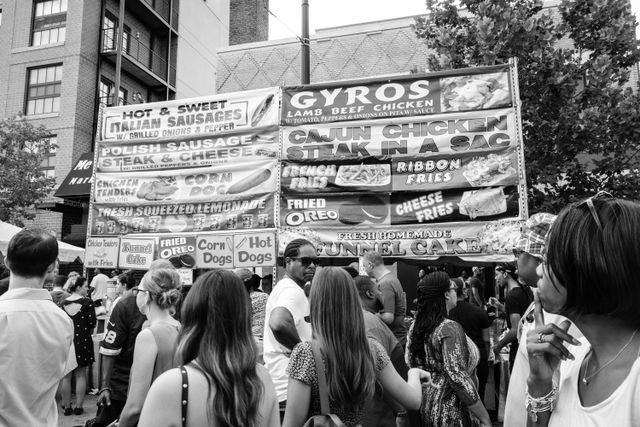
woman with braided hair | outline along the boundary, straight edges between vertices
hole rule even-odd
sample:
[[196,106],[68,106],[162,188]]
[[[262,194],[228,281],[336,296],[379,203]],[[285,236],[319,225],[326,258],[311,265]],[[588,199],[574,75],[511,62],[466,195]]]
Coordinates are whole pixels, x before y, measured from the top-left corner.
[[405,357],[408,366],[422,369],[431,373],[433,385],[423,388],[421,412],[422,425],[428,427],[465,427],[479,424],[483,427],[492,425],[489,416],[478,395],[475,369],[479,360],[479,352],[476,346],[465,334],[461,326],[456,322],[447,318],[448,311],[455,307],[457,301],[456,286],[445,272],[437,271],[422,278],[418,285],[418,298],[416,318],[409,331]]

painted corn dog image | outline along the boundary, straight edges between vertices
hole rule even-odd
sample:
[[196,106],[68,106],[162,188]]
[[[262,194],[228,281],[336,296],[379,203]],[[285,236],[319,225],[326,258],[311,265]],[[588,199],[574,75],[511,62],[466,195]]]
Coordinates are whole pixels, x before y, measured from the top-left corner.
[[271,175],[271,169],[265,168],[257,173],[247,177],[234,184],[227,190],[227,194],[237,194],[245,192],[263,183],[269,179]]

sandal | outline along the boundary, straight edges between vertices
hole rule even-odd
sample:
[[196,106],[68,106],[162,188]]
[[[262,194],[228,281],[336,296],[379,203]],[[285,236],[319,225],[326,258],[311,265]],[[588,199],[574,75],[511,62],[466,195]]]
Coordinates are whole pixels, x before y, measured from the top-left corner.
[[82,415],[83,413],[83,408],[81,407],[76,407],[73,411],[75,415]]
[[64,415],[67,416],[69,416],[73,414],[74,410],[71,406],[67,407],[66,407],[63,405],[62,407]]

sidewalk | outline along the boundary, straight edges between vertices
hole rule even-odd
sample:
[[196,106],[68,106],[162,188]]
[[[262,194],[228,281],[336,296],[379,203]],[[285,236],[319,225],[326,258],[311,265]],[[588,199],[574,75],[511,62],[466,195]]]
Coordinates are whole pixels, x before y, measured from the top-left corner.
[[85,422],[89,419],[95,417],[97,409],[96,400],[97,402],[97,396],[93,395],[86,395],[84,403],[84,413],[81,415],[76,415],[66,416],[62,413],[62,409],[58,405],[59,411],[58,427],[69,427],[84,426]]

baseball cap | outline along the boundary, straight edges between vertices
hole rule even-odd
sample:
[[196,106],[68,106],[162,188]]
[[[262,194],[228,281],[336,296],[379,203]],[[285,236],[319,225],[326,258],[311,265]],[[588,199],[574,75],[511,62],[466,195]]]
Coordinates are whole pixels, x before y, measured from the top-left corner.
[[515,246],[515,249],[526,252],[535,257],[542,259],[547,237],[551,227],[557,216],[549,213],[538,213],[531,216],[526,222],[522,230],[520,237]]
[[239,268],[233,271],[243,282],[245,282],[251,279],[252,275],[252,271],[246,268]]

